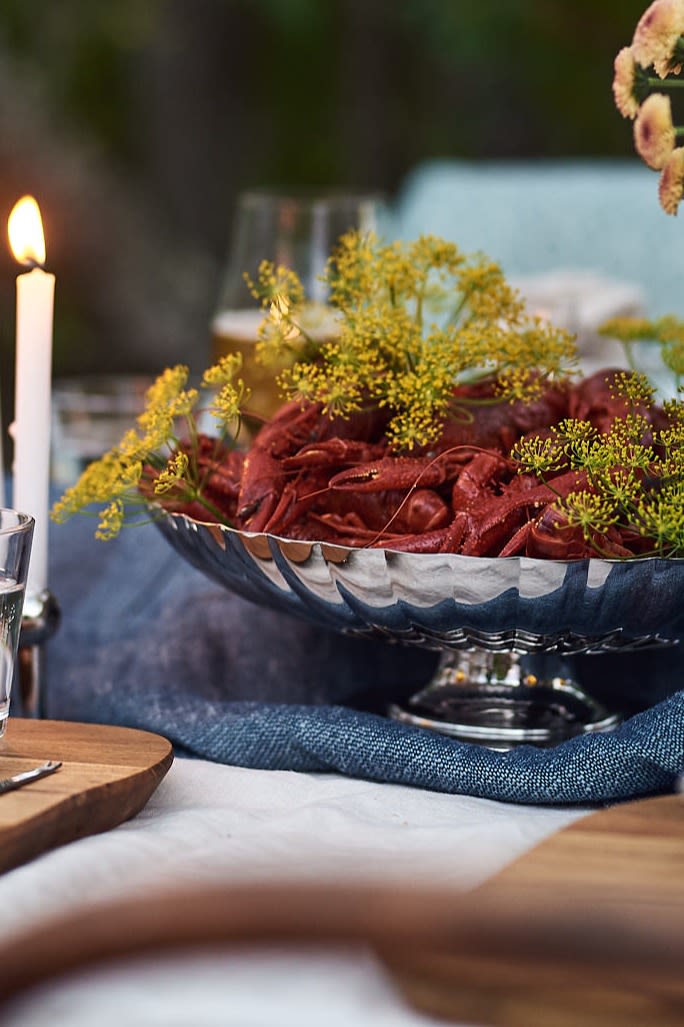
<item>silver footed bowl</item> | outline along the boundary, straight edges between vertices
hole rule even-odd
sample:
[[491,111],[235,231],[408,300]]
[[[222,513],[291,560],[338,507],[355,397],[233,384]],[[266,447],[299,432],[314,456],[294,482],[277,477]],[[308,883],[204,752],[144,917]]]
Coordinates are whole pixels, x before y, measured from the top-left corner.
[[297,541],[199,522],[183,514],[166,514],[156,523],[176,552],[217,583],[249,600],[338,632],[442,650],[444,654],[436,678],[404,707],[393,705],[390,716],[504,750],[523,741],[547,746],[573,734],[613,729],[620,720],[565,677],[541,681],[523,671],[519,655],[555,652],[568,654],[613,652],[677,645],[684,634],[684,560],[650,558],[621,561],[596,558],[564,561],[520,557],[488,558],[353,548],[326,543]]

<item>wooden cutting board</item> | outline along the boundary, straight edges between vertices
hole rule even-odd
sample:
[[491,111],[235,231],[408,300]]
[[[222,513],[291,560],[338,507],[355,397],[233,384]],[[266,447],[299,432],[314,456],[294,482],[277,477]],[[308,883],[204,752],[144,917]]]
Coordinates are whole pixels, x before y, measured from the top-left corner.
[[10,718],[5,736],[0,741],[0,779],[34,767],[48,760],[63,761],[60,770],[41,780],[0,796],[0,873],[21,864],[47,850],[70,841],[110,829],[137,814],[143,807],[168,771],[173,759],[171,744],[165,739],[149,732],[126,728],[66,722]]
[[[496,910],[519,910],[519,940],[489,953],[481,945],[452,952],[443,948],[385,953],[393,976],[412,1005],[431,1015],[450,1020],[521,1027],[542,1023],[546,1027],[607,1027],[614,1024],[623,1027],[680,1027],[684,1022],[684,796],[671,795],[626,803],[600,810],[557,833],[517,860],[472,894],[481,901],[482,917],[496,915]],[[546,922],[542,930],[534,929],[540,917]]]

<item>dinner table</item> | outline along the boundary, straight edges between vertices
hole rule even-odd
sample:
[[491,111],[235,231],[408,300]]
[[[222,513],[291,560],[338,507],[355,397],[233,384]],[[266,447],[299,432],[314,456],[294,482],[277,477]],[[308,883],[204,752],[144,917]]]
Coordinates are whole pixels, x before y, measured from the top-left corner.
[[[326,632],[233,595],[178,557],[154,525],[133,528],[111,543],[94,540],[92,521],[77,518],[51,529],[50,580],[61,609],[61,624],[45,648],[41,722],[23,718],[18,705],[3,743],[47,724],[57,747],[75,725],[94,732],[108,726],[173,743],[174,752],[138,810],[110,826],[97,819],[114,794],[102,785],[74,837],[40,847],[0,875],[0,950],[9,958],[0,1022],[15,1027],[55,1024],[308,1024],[424,1024],[441,1017],[455,1023],[528,1023],[540,962],[571,922],[582,937],[566,936],[565,973],[594,937],[593,966],[602,965],[626,938],[645,946],[639,901],[657,906],[656,919],[682,899],[683,809],[673,768],[632,798],[549,802],[521,792],[519,801],[448,787],[437,777],[417,786],[408,771],[394,780],[373,772],[373,750],[359,764],[364,732],[345,738],[343,756],[301,764],[245,747],[243,757],[211,758],[225,719],[238,735],[261,708],[343,710],[384,726],[383,702],[399,681],[410,686],[432,672],[435,653]],[[635,709],[671,703],[680,679],[680,656],[663,652],[581,659],[602,663],[592,677],[631,680]],[[682,1008],[666,989],[664,994],[596,1001],[604,1022],[628,1023],[648,998],[657,1012]],[[647,862],[669,868],[669,901],[633,893]],[[581,826],[634,807],[647,812],[646,828],[628,821],[602,833]],[[561,1023],[568,1000],[539,991],[546,1023]],[[618,896],[612,893],[617,863],[611,849],[632,857]],[[647,817],[651,802],[668,802],[663,830]],[[603,851],[608,855],[591,880],[572,880]],[[674,928],[670,918],[650,948],[656,953]],[[607,893],[616,899],[603,918],[595,915]],[[503,968],[518,959],[515,988]],[[513,1009],[510,1002],[524,980],[528,990]],[[434,978],[445,949],[453,963]],[[636,956],[632,950],[617,967],[623,975]],[[627,909],[633,923],[612,922]],[[470,965],[480,945],[479,975]],[[652,848],[637,852],[637,836]],[[399,767],[406,753],[389,753]],[[89,759],[107,762],[102,749]]]

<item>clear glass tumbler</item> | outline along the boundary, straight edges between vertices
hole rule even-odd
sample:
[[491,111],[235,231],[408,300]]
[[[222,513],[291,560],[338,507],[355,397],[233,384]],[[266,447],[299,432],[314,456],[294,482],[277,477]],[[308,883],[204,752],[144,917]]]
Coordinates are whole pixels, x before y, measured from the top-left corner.
[[254,350],[262,314],[245,281],[245,273],[254,281],[261,261],[268,260],[297,272],[315,313],[308,325],[309,334],[319,335],[322,341],[330,334],[335,322],[332,313],[326,310],[327,295],[325,285],[320,279],[328,259],[341,236],[350,229],[383,234],[387,226],[387,209],[381,194],[330,192],[293,194],[266,190],[250,190],[238,196],[229,255],[212,323],[212,355],[215,360],[228,353],[239,351],[243,357],[242,377],[251,389],[249,408],[257,423],[271,416],[283,401],[275,384],[273,370],[255,363]]
[[117,444],[127,430],[134,426],[136,419],[144,408],[146,392],[154,379],[141,375],[86,375],[78,377],[55,379],[52,393],[52,431],[51,476],[53,484],[62,489],[72,485],[87,466]]
[[0,509],[0,738],[5,734],[20,633],[25,589],[29,564],[34,525],[34,520],[31,516],[9,509]]

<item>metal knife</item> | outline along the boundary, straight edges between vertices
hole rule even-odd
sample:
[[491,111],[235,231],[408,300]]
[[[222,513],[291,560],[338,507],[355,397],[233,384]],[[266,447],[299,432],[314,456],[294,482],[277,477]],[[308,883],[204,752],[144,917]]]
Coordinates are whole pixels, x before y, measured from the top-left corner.
[[40,766],[4,779],[0,780],[0,795],[20,788],[27,784],[40,779],[57,771],[63,764],[57,761],[48,761]]

